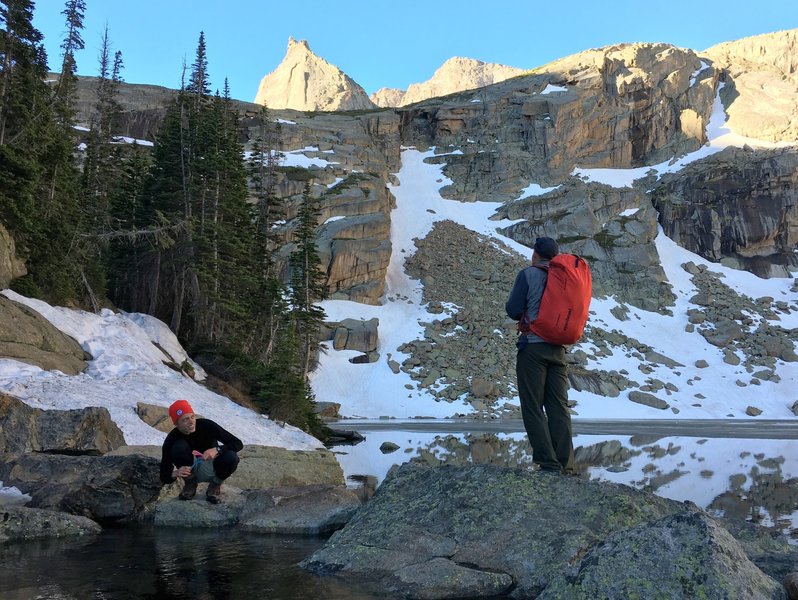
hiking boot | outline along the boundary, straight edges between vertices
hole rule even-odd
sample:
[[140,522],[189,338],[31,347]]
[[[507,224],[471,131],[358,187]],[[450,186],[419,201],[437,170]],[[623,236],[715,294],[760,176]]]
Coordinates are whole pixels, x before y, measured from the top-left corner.
[[206,494],[206,499],[209,503],[213,504],[217,504],[221,502],[221,484],[211,482],[208,486]]
[[179,499],[185,501],[193,499],[196,495],[198,483],[196,477],[185,478],[183,488],[179,495]]

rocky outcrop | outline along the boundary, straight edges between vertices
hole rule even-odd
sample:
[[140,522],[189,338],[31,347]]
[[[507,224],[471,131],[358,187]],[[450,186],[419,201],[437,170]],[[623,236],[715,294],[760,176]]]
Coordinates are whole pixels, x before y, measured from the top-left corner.
[[[678,514],[689,520],[691,512],[702,515],[696,522],[711,522],[693,506],[661,498],[620,485],[490,466],[424,468],[405,464],[384,482],[372,499],[319,550],[302,562],[303,567],[313,572],[376,582],[392,594],[424,598],[489,597],[506,594],[515,598],[538,597],[560,573],[568,573],[597,542],[622,538],[623,531]],[[737,581],[732,574],[725,578],[713,558],[724,548],[734,557],[745,558],[738,544],[725,535],[721,545],[684,544],[685,550],[693,552],[692,561],[717,577],[721,589]],[[624,565],[623,572],[631,577],[630,588],[657,578],[660,565],[671,560],[671,545],[660,543],[634,563]],[[746,561],[745,571],[767,590],[768,578]],[[680,597],[690,597],[691,579],[670,583],[684,586]],[[683,540],[689,540],[692,534],[686,531]],[[714,523],[703,528],[716,531]]]
[[798,153],[793,149],[755,151],[748,148],[728,148],[723,151],[689,165],[677,173],[664,175],[651,194],[654,205],[659,212],[659,220],[666,234],[679,245],[713,262],[722,262],[728,266],[746,269],[764,277],[789,277],[798,265],[795,248],[798,243]]
[[81,373],[86,367],[84,351],[75,340],[54,327],[47,319],[31,308],[0,295],[0,357],[12,359],[34,365],[46,370],[57,370],[69,375]]
[[2,453],[0,457],[0,479],[6,486],[15,487],[32,498],[26,507],[49,509],[87,517],[102,524],[137,520],[143,516],[146,508],[158,499],[161,492],[161,484],[158,478],[158,460],[137,455],[125,456],[71,456],[31,453],[20,454]]
[[275,109],[287,108],[308,111],[342,111],[371,109],[375,107],[362,87],[336,67],[312,52],[305,40],[296,41],[291,37],[288,42],[287,52],[278,68],[264,77],[261,82],[254,102]]
[[695,598],[741,600],[756,598],[781,599],[786,597],[782,585],[762,572],[748,559],[739,543],[716,522],[706,515],[690,511],[668,516],[652,523],[644,523],[634,528],[614,533],[592,548],[565,573],[557,575],[538,598],[542,600],[565,598],[576,600],[588,600],[596,598],[621,598],[648,597],[653,589],[662,598]]
[[39,539],[94,535],[100,533],[101,529],[100,525],[88,518],[49,510],[20,507],[0,508],[0,543],[27,541]]
[[43,410],[29,406],[20,400],[11,396],[0,394],[0,452],[12,453],[25,452],[35,452],[76,455],[100,455],[125,445],[123,433],[112,420],[107,409],[103,407],[88,407],[84,409],[62,410]]
[[487,63],[474,59],[459,57],[454,57],[449,59],[433,74],[432,78],[422,83],[411,84],[406,91],[390,88],[383,88],[372,94],[371,99],[376,105],[383,107],[392,107],[403,106],[429,99],[463,91],[481,88],[523,74],[525,70],[494,63]]
[[798,86],[798,28],[750,37],[714,46],[700,53],[709,59],[715,68],[723,69],[728,84],[722,95],[730,129],[738,133],[758,139],[793,142],[798,139],[798,102],[795,97]]
[[16,255],[16,247],[13,239],[6,229],[0,223],[0,290],[7,288],[12,280],[25,275],[27,272],[24,262]]

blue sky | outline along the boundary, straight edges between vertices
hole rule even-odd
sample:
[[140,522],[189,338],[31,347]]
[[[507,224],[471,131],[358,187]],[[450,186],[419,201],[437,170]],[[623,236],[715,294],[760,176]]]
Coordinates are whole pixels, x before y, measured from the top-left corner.
[[[124,79],[129,82],[178,87],[183,61],[192,62],[199,32],[205,31],[213,88],[220,88],[227,76],[233,97],[251,102],[264,75],[275,69],[283,58],[289,36],[307,40],[312,50],[347,73],[370,93],[384,86],[405,88],[411,83],[426,81],[447,58],[461,56],[528,69],[586,49],[621,42],[664,42],[699,50],[720,42],[762,33],[798,27],[798,11],[793,0],[672,0],[648,3],[637,0],[574,0],[570,2],[541,2],[533,0],[354,0],[289,2],[266,0],[87,0],[84,34],[86,49],[77,56],[79,75],[95,75],[101,34],[106,24],[115,50],[121,50],[125,62]],[[38,0],[33,23],[44,35],[51,68],[57,66],[64,26],[61,0]]]

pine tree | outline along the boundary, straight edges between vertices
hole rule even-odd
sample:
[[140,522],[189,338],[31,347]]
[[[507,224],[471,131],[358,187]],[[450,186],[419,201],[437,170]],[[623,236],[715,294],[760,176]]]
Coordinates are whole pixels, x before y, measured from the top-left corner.
[[300,345],[300,358],[303,376],[307,378],[319,347],[318,340],[318,333],[325,316],[324,310],[315,304],[326,297],[326,275],[321,269],[321,262],[316,243],[320,213],[319,199],[312,196],[309,181],[305,186],[301,204],[297,216],[297,226],[295,232],[297,248],[290,256],[291,279],[291,292],[292,312],[296,322],[296,329]]
[[253,309],[257,317],[249,343],[250,350],[266,365],[272,361],[278,339],[278,329],[287,316],[286,288],[276,271],[273,255],[281,243],[279,227],[285,223],[286,211],[284,202],[276,193],[277,168],[285,156],[277,149],[280,143],[280,126],[271,122],[266,107],[262,107],[259,118],[261,124],[257,129],[252,144],[252,149],[248,162],[248,170],[253,194],[257,207],[255,224],[256,230],[256,239],[254,247],[258,278],[257,300]]
[[[0,5],[0,14],[4,27],[0,32],[0,63],[4,66],[0,75],[0,157],[2,164],[0,192],[0,217],[14,234],[17,246],[27,263],[29,275],[14,282],[15,288],[24,293],[44,297],[52,301],[83,300],[82,287],[88,294],[88,287],[82,284],[87,258],[82,255],[78,244],[80,217],[76,184],[78,175],[72,154],[74,143],[72,133],[71,110],[74,87],[56,86],[55,93],[47,86],[47,59],[41,43],[41,34],[31,25],[33,4],[30,0],[8,0]],[[62,78],[74,77],[74,60],[69,54],[81,43],[79,33],[82,17],[79,2],[67,16],[71,41],[65,41]]]

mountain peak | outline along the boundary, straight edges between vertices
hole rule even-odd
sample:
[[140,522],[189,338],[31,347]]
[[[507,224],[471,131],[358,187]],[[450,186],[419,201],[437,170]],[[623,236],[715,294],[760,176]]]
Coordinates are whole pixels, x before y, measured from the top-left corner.
[[372,95],[371,100],[379,106],[403,106],[430,98],[487,86],[524,73],[525,70],[494,63],[487,63],[475,59],[463,57],[452,57],[444,62],[427,82],[411,84],[406,91],[395,89],[383,88]]
[[275,109],[282,109],[286,108],[307,111],[325,111],[358,110],[375,108],[364,89],[338,68],[317,55],[311,50],[306,40],[299,40],[289,37],[286,54],[279,66],[262,79],[254,102]]

